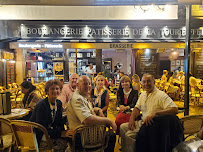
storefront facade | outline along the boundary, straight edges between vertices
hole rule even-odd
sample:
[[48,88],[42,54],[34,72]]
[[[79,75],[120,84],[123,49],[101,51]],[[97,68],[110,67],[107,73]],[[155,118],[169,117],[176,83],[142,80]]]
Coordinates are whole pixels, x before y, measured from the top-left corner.
[[[118,64],[124,67],[120,70],[127,73],[129,65],[131,65],[131,74],[138,73],[141,77],[143,73],[148,72],[153,73],[158,79],[160,75],[160,71],[163,67],[160,61],[165,59],[159,56],[162,54],[166,54],[169,49],[179,51],[181,48],[184,53],[185,45],[186,30],[185,23],[185,7],[179,7],[177,15],[172,14],[171,19],[153,20],[133,20],[129,19],[121,20],[108,20],[78,20],[74,21],[52,20],[43,20],[39,21],[35,20],[29,21],[31,20],[9,20],[1,21],[0,28],[3,34],[12,37],[18,38],[20,40],[10,42],[10,49],[14,49],[16,58],[16,71],[18,71],[16,77],[16,82],[21,83],[25,77],[33,77],[35,82],[46,81],[50,79],[57,78],[67,80],[71,73],[76,72],[81,75],[88,63],[93,63],[96,67],[97,72],[105,70],[107,63],[111,63],[107,67],[110,66],[110,72],[112,72],[114,66]],[[193,19],[191,23],[191,63],[190,67],[192,73],[198,73],[197,77],[201,78],[201,59],[199,55],[202,51],[202,41],[203,39],[202,24],[201,20]],[[179,65],[184,68],[184,54],[182,57],[177,59],[165,57],[169,62],[170,66],[168,70],[172,70],[172,67]],[[164,12],[163,6],[155,6],[159,13]],[[144,14],[146,13],[145,6],[137,8]],[[137,11],[134,7],[132,11]],[[45,7],[43,11],[47,11]],[[176,10],[177,13],[177,7],[175,6]]]
[[[10,48],[25,51],[27,56],[24,56],[26,63],[26,69],[31,69],[32,64],[26,61],[33,60],[46,62],[51,65],[46,65],[46,70],[51,71],[50,74],[55,75],[59,73],[58,77],[64,77],[66,72],[70,74],[73,72],[79,72],[85,67],[77,67],[80,65],[85,66],[85,62],[90,62],[98,65],[102,63],[101,59],[102,56],[96,58],[96,52],[107,49],[110,50],[131,50],[130,62],[133,74],[137,72],[140,76],[146,72],[150,72],[158,76],[160,66],[159,63],[159,58],[157,57],[157,53],[164,53],[163,50],[170,49],[185,49],[185,39],[186,31],[184,22],[176,21],[163,21],[158,24],[154,21],[149,22],[145,21],[135,22],[130,21],[126,22],[115,23],[109,22],[104,24],[103,21],[88,22],[82,23],[78,21],[72,22],[57,22],[56,24],[53,22],[41,22],[33,21],[34,25],[29,22],[18,22],[18,29],[20,29],[20,35],[21,39],[16,42],[10,42]],[[193,55],[191,55],[194,60],[200,60],[198,63],[191,63],[192,70],[197,71],[201,71],[201,61],[202,60],[196,57],[200,55],[194,55],[202,52],[203,45],[202,40],[203,36],[201,26],[197,24],[191,28],[191,48]],[[48,50],[56,50],[51,54],[49,53],[52,59],[50,60],[45,57],[36,58],[35,54],[38,52],[45,52]],[[150,49],[153,53],[145,56],[146,49]],[[55,67],[57,65],[59,71],[52,70],[47,67]],[[40,69],[35,69],[40,73],[41,77],[45,77]],[[81,62],[76,64],[76,50],[77,52],[77,60]],[[132,65],[132,58],[137,61]],[[29,76],[29,72],[25,72],[25,76]],[[27,50],[32,50],[31,53],[27,53]],[[183,64],[184,62],[180,60],[180,65]],[[201,74],[197,75],[197,77],[201,78]],[[99,72],[102,67],[101,67],[96,71]],[[81,59],[85,59],[82,62]]]

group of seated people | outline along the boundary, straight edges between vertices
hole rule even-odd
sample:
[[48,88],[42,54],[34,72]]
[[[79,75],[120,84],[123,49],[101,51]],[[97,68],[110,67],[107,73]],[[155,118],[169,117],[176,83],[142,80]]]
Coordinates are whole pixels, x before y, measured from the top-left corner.
[[[142,87],[144,91],[139,97],[140,87],[140,81],[137,75],[132,76],[133,81],[127,76],[124,75],[121,79],[117,93],[118,106],[119,111],[115,122],[109,118],[107,118],[107,111],[109,103],[109,93],[104,84],[105,82],[105,77],[101,75],[97,76],[95,80],[95,86],[93,90],[91,81],[89,77],[84,75],[79,77],[75,72],[71,76],[68,84],[63,85],[59,80],[49,80],[45,85],[46,98],[40,100],[40,97],[33,91],[36,89],[31,83],[26,81],[21,84],[22,91],[25,95],[23,101],[22,106],[30,110],[30,114],[24,119],[43,125],[47,130],[51,138],[54,149],[58,152],[65,151],[67,144],[67,140],[60,137],[65,137],[70,133],[64,129],[64,120],[62,116],[63,112],[67,113],[68,125],[68,129],[73,130],[77,127],[83,124],[86,125],[91,125],[104,124],[111,127],[116,133],[111,134],[107,148],[104,150],[107,152],[113,152],[116,140],[116,134],[121,135],[121,151],[126,152],[130,152],[140,148],[139,146],[135,146],[136,136],[143,123],[148,126],[152,125],[155,117],[159,116],[170,115],[175,116],[178,112],[177,106],[169,96],[165,93],[156,88],[153,75],[147,73],[142,76]],[[43,146],[43,134],[36,131],[37,139],[39,146]],[[78,148],[80,148],[79,144],[81,143],[79,136],[76,144]],[[142,112],[142,116],[140,117],[141,112]],[[179,143],[175,143],[176,146]]]
[[[163,74],[161,78],[161,80],[159,84],[159,89],[164,91],[170,94],[176,93],[175,94],[175,100],[177,99],[178,101],[180,94],[181,90],[183,93],[185,90],[185,78],[184,73],[183,71],[179,71],[177,75],[176,75],[174,79],[174,72],[172,71],[170,71],[169,74],[167,70],[163,70]],[[191,92],[195,92],[194,91],[196,88],[198,83],[196,78],[190,73],[189,74],[189,88]]]

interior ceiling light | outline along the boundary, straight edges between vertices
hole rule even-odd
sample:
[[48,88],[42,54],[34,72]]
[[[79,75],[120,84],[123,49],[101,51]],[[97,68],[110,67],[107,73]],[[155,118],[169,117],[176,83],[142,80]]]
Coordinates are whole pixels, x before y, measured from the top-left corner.
[[172,60],[176,60],[179,56],[179,52],[177,51],[172,51],[169,56],[169,58],[172,62]]
[[165,11],[165,7],[162,8],[158,5],[156,5],[158,9],[162,11],[162,12]]
[[[144,5],[139,5],[139,8],[145,13],[150,10],[153,11],[154,10],[158,10],[162,12],[164,12],[166,8],[166,5],[161,6],[159,5],[146,5],[142,6]],[[134,9],[136,9],[136,7],[134,4]]]
[[[145,14],[147,11],[149,11],[150,7],[149,6],[146,7],[146,6],[142,6],[140,5],[140,8]],[[145,7],[145,8],[144,8]]]

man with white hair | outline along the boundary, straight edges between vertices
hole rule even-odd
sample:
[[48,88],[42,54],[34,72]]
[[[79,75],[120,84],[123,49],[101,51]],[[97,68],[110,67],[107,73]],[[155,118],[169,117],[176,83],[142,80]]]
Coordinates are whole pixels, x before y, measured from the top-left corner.
[[64,85],[61,93],[59,97],[57,98],[60,100],[61,100],[63,108],[64,109],[66,109],[67,104],[70,98],[75,91],[77,86],[77,81],[79,77],[79,75],[75,73],[73,73],[70,78],[69,81],[69,83]]
[[[86,125],[91,125],[104,124],[112,127],[113,131],[116,131],[117,127],[115,123],[115,122],[108,118],[104,117],[102,117],[102,110],[100,109],[96,109],[94,110],[90,101],[88,100],[89,98],[92,87],[91,86],[91,81],[89,77],[84,75],[80,77],[79,77],[76,91],[74,92],[67,105],[67,116],[69,124],[69,128],[70,130],[74,130],[77,127],[83,124]],[[115,143],[116,139],[116,135],[114,134],[113,133],[110,137],[109,141],[108,146],[105,150],[107,152],[113,152],[114,150]],[[77,142],[79,140],[78,138]],[[96,113],[97,115],[94,114]]]

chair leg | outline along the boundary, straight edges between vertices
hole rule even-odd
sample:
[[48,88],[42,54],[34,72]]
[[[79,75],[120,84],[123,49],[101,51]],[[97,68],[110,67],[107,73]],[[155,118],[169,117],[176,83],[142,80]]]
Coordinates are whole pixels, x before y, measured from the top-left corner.
[[121,144],[121,138],[119,134],[118,136],[117,142],[120,146]]

